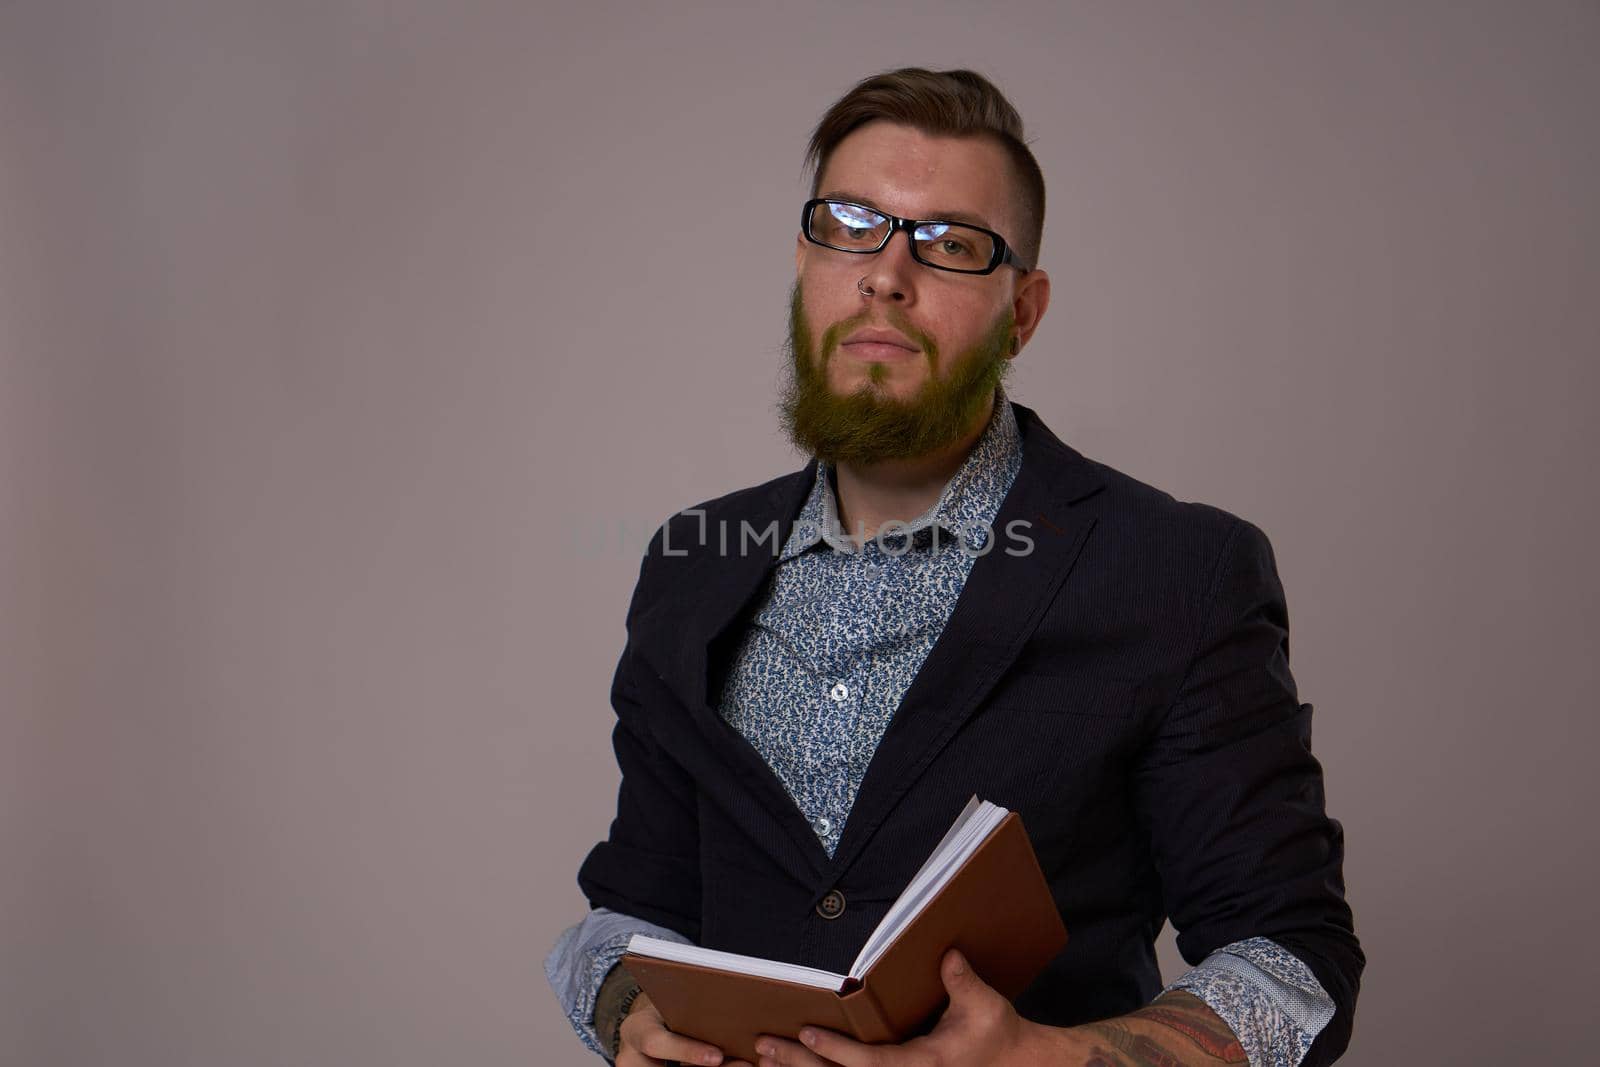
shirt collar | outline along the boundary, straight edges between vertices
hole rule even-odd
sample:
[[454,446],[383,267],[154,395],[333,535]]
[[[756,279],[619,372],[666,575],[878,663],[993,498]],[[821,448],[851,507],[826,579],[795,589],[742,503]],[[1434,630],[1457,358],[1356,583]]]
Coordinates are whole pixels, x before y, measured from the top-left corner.
[[[996,403],[986,428],[930,509],[904,525],[905,537],[937,524],[955,537],[966,535],[973,546],[981,548],[1001,504],[1021,465],[1021,439],[1012,405],[1002,389],[997,386]],[[779,564],[821,544],[849,554],[860,550],[839,527],[832,462],[819,459],[812,489],[778,558]],[[898,531],[880,535],[887,541],[902,544]]]

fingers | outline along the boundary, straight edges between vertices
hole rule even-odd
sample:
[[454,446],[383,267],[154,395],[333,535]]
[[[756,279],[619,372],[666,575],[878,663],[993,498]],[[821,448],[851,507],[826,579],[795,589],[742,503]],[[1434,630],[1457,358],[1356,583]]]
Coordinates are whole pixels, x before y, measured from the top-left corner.
[[768,1037],[764,1037],[757,1043],[757,1050],[762,1054],[757,1067],[833,1067],[799,1043],[790,1040]]
[[941,963],[941,978],[950,999],[947,1014],[963,1018],[970,1015],[986,1016],[1002,1010],[1009,1002],[979,977],[962,953],[952,948],[945,953]]
[[[617,1067],[659,1067],[664,1064],[674,1065],[679,1064],[689,1067],[696,1065],[738,1067],[743,1061],[733,1061],[723,1066],[722,1053],[713,1047],[679,1038],[684,1044],[649,1041],[636,1046],[624,1043],[619,1050],[616,1062]],[[748,1063],[742,1067],[752,1067]]]
[[757,1067],[853,1067],[870,1062],[862,1056],[872,1054],[872,1048],[830,1031],[807,1027],[802,1031],[801,1038],[810,1038],[809,1047],[795,1041],[762,1034],[757,1041],[757,1049],[762,1055]]
[[633,1010],[623,1022],[620,1033],[621,1041],[617,1061],[618,1067],[649,1067],[662,1062],[713,1067],[723,1064],[723,1053],[715,1046],[676,1034],[667,1029],[659,1013],[651,1005],[642,1010]]
[[964,956],[959,950],[952,948],[945,953],[941,963],[941,976],[947,992],[953,997],[969,995],[976,987],[987,988],[972,970]]
[[668,1031],[664,1027],[643,1032],[633,1047],[653,1060],[711,1067],[721,1064],[723,1059],[721,1051],[715,1047]]

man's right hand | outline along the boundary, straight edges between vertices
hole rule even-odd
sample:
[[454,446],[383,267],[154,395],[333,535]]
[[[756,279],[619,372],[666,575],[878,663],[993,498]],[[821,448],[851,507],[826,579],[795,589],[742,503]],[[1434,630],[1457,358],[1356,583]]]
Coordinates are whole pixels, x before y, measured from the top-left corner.
[[707,1067],[752,1067],[745,1060],[724,1061],[723,1053],[715,1046],[676,1034],[668,1030],[662,1017],[644,993],[639,993],[619,1029],[620,1039],[616,1067],[662,1067],[673,1064],[700,1065]]

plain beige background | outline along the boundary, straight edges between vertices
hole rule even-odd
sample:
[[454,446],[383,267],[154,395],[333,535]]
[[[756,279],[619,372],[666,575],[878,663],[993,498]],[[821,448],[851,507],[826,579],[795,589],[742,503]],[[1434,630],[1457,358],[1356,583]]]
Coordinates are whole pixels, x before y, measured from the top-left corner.
[[1583,3],[1264,2],[691,4],[78,2],[0,5],[0,1061],[17,1067],[568,1066],[590,1063],[554,1006],[540,961],[583,904],[573,876],[615,802],[607,691],[643,539],[671,510],[799,467],[773,417],[806,135],[824,107],[864,74],[897,65],[974,66],[997,80],[1021,110],[1050,185],[1044,252],[1055,299],[1012,389],[1079,450],[1174,493],[1241,513],[1270,534],[1290,601],[1294,665],[1347,841],[1349,894],[1369,960],[1350,1065],[1544,1063],[1587,1048],[1592,980],[1595,536],[1600,7]]

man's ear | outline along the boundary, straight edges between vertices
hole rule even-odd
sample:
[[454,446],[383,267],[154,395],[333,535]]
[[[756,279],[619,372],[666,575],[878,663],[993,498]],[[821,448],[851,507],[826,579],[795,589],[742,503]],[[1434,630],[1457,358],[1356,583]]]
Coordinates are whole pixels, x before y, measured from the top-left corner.
[[1013,301],[1013,310],[1017,331],[1022,343],[1026,344],[1032,334],[1036,330],[1048,307],[1050,298],[1050,282],[1048,274],[1042,269],[1036,268],[1020,277]]
[[797,241],[795,259],[796,275],[798,277],[802,270],[808,242],[806,241],[803,233],[797,231]]

